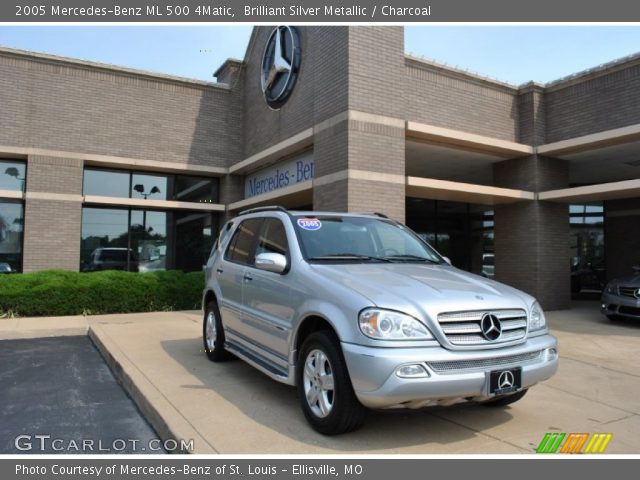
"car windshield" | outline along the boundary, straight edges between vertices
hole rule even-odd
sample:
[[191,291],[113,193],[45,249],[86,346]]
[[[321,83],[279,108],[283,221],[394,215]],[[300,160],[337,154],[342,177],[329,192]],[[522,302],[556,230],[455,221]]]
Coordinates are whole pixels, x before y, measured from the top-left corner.
[[406,227],[384,218],[320,215],[322,216],[294,216],[294,224],[299,236],[304,257],[309,261],[359,261],[430,263],[445,263],[442,257]]

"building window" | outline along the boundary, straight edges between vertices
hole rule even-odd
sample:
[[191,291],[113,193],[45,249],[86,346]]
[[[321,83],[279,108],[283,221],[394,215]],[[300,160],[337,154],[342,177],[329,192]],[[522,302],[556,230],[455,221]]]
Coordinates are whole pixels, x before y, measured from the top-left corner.
[[22,200],[2,197],[1,191],[9,191],[24,192],[26,180],[26,163],[10,159],[0,159],[0,273],[22,272],[22,255],[24,212],[24,205]]
[[491,207],[483,205],[465,203],[414,198],[406,198],[407,225],[443,255],[449,257],[456,267],[490,278],[494,278],[494,213]]
[[83,191],[85,195],[90,195],[129,198],[130,180],[130,173],[117,170],[101,170],[85,169],[84,174],[84,178]]
[[200,270],[206,261],[213,243],[214,234],[217,230],[217,217],[209,212],[193,211],[177,211],[145,210],[133,208],[108,208],[84,207],[82,217],[81,250],[80,270],[85,271],[107,270],[112,269],[145,272],[172,269],[187,271]]
[[597,298],[604,287],[606,278],[605,257],[604,212],[602,201],[588,204],[575,204],[569,206],[571,263],[571,290],[573,298]]
[[25,190],[26,174],[26,166],[24,162],[0,159],[0,190],[6,190],[24,192]]
[[218,201],[218,178],[171,174],[156,174],[144,172],[134,172],[128,171],[86,168],[84,172],[84,186],[83,191],[85,195],[89,195],[154,200],[168,200],[188,202],[201,202],[212,203]]
[[131,190],[131,198],[143,199],[166,200],[172,199],[171,195],[168,191],[168,176],[164,175],[152,175],[150,174],[132,173]]
[[22,272],[22,247],[24,212],[22,201],[4,200],[0,199],[0,273],[17,272]]

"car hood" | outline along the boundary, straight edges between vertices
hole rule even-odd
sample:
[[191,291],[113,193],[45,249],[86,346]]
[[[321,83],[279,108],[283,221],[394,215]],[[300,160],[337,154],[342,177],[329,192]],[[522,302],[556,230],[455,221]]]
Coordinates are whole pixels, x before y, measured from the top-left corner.
[[620,277],[617,278],[613,280],[613,283],[618,284],[626,284],[632,286],[636,286],[640,287],[640,272],[636,272],[626,276]]
[[457,269],[448,265],[430,265],[410,263],[361,263],[351,264],[313,265],[313,269],[326,279],[337,283],[340,288],[348,288],[366,297],[373,306],[403,311],[427,314],[434,319],[439,312],[507,308],[521,308],[528,309],[534,301],[533,297],[513,288],[495,281]]

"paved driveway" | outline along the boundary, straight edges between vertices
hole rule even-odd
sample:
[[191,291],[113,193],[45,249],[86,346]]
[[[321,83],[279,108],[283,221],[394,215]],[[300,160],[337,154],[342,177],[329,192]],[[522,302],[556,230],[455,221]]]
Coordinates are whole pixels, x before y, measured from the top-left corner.
[[207,360],[201,350],[201,318],[198,312],[159,313],[95,317],[91,321],[92,334],[135,391],[134,396],[160,416],[167,428],[180,438],[194,440],[196,452],[247,453],[532,453],[546,432],[613,432],[607,453],[640,453],[640,377],[635,366],[635,358],[640,349],[640,323],[627,322],[613,323],[599,314],[595,302],[581,302],[569,311],[551,312],[547,317],[560,342],[561,367],[555,377],[531,390],[522,401],[501,410],[472,405],[427,409],[420,411],[372,412],[362,430],[338,437],[323,437],[308,427],[299,408],[294,388],[276,383],[239,360],[216,365]]
[[[0,453],[56,453],[61,450],[65,453],[101,453],[99,449],[112,451],[103,453],[133,453],[134,445],[139,446],[134,453],[144,453],[140,448],[147,448],[148,442],[156,438],[154,432],[116,381],[106,364],[87,336],[68,336],[62,337],[0,341]],[[18,447],[31,449],[23,450],[16,447],[15,438],[22,435]],[[85,443],[84,451],[77,451],[76,446],[82,450],[82,441],[94,443]],[[151,443],[151,448],[161,447],[156,443]]]

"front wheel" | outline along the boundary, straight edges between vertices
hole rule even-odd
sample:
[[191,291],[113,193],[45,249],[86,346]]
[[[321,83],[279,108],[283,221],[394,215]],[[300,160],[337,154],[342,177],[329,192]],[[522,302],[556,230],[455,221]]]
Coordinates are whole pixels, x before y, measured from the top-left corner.
[[296,373],[296,380],[301,406],[307,420],[317,432],[327,435],[334,435],[352,431],[361,426],[364,421],[366,410],[358,400],[354,393],[343,356],[337,338],[329,332],[321,331],[312,334],[304,341],[298,359]]
[[203,322],[203,336],[204,350],[209,360],[216,362],[224,361],[229,358],[229,353],[225,351],[224,347],[225,339],[220,313],[216,301],[208,301],[205,311]]

